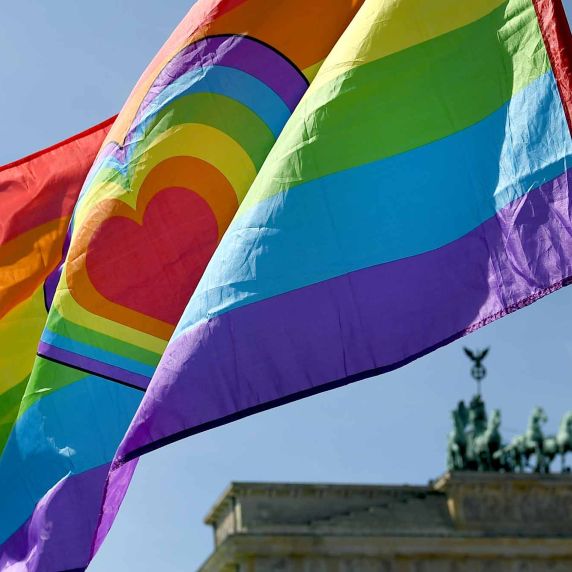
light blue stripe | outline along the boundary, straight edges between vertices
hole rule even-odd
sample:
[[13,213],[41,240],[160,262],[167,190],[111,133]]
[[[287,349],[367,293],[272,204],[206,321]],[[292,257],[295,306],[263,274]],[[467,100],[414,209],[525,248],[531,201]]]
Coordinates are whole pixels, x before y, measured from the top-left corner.
[[[406,153],[309,182],[272,197],[248,209],[239,210],[209,265],[176,330],[175,337],[199,322],[232,309],[360,269],[423,253],[440,247],[468,233],[517,198],[561,174],[571,166],[572,142],[553,74],[549,71],[516,95],[511,101],[479,123],[441,140]],[[258,178],[249,192],[253,194],[264,179]]]
[[156,368],[140,362],[75,340],[59,335],[45,327],[41,337],[42,341],[59,348],[70,351],[74,353],[88,357],[106,364],[114,365],[125,370],[140,374],[151,378]]
[[146,131],[156,115],[180,98],[192,94],[211,93],[225,96],[242,104],[259,116],[277,139],[291,114],[290,110],[280,96],[260,80],[246,72],[225,66],[211,65],[189,71],[161,91],[149,106],[140,122],[135,128],[132,126],[126,138],[126,164],[120,163],[112,156],[107,156],[95,167],[91,170],[79,196],[80,201],[102,170],[108,168],[116,170],[119,176],[128,174],[127,170],[133,155],[145,143]]
[[[211,93],[226,96],[246,106],[259,116],[277,138],[291,114],[288,107],[280,97],[269,87],[261,81],[248,73],[232,68],[218,65],[199,68],[186,73],[164,89],[160,93],[150,105],[143,119],[136,129],[136,133],[141,134],[152,119],[154,115],[181,97],[192,94],[205,93]],[[136,141],[140,139],[136,135],[132,140]]]
[[110,462],[143,396],[142,392],[94,376],[90,376],[54,392],[41,399],[29,408],[18,420],[12,432],[0,461],[0,545],[30,517],[36,504],[47,491],[68,474],[77,474]]

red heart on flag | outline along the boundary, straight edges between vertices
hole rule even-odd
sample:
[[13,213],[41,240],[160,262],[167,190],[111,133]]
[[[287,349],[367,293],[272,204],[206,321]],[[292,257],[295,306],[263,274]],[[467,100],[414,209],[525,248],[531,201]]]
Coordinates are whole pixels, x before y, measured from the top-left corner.
[[90,241],[86,258],[87,273],[93,285],[100,294],[112,302],[168,323],[175,325],[183,311],[217,245],[218,239],[218,228],[217,221],[207,201],[191,190],[176,187],[162,190],[151,199],[144,211],[142,221],[137,221],[137,213],[125,205],[121,205],[122,214],[111,217],[103,221]]

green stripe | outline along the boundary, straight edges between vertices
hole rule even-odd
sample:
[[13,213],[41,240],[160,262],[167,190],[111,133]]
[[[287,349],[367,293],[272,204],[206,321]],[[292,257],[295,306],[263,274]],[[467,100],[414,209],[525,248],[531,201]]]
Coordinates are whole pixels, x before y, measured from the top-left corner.
[[54,305],[50,312],[46,328],[55,333],[77,341],[83,343],[111,352],[124,357],[132,359],[144,364],[155,367],[159,362],[161,355],[118,339],[81,326],[67,320],[60,315]]
[[95,175],[90,183],[90,189],[97,185],[103,185],[109,182],[113,183],[121,187],[126,192],[130,192],[129,183],[126,176],[113,167],[106,167],[98,170],[97,174]]
[[24,380],[19,383],[0,395],[0,455],[1,455],[7,441],[12,428],[18,415],[18,411],[28,382],[29,375]]
[[273,133],[258,115],[242,104],[225,96],[209,93],[199,93],[182,97],[165,107],[149,121],[132,152],[129,172],[125,174],[108,167],[100,169],[91,182],[91,186],[109,181],[121,187],[127,192],[131,191],[128,176],[137,165],[139,159],[152,145],[154,140],[172,127],[194,123],[205,125],[217,129],[232,138],[246,151],[257,171],[261,167],[275,141]]
[[52,362],[38,356],[35,361],[33,374],[30,378],[28,386],[22,399],[22,405],[19,417],[31,406],[42,398],[66,386],[76,382],[88,376],[86,373],[75,369]]
[[286,127],[258,178],[260,192],[247,196],[242,208],[300,183],[405,152],[453,134],[478,122],[500,108],[514,95],[551,68],[544,46],[533,6],[530,0],[510,0],[480,20],[418,45],[348,71],[303,100]]
[[137,157],[153,144],[153,140],[164,133],[168,129],[174,126],[195,123],[210,126],[226,134],[237,142],[250,157],[257,170],[260,168],[275,140],[274,135],[260,117],[246,106],[226,96],[210,93],[198,93],[179,98],[169,105],[164,107],[145,128],[144,136],[132,156]]

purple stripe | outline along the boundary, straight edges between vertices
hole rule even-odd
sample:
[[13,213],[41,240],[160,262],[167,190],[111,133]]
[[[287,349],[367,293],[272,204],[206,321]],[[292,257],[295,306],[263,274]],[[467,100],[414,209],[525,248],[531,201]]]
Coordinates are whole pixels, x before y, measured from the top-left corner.
[[136,459],[112,470],[108,478],[105,489],[105,500],[101,512],[96,533],[93,539],[93,544],[91,552],[91,558],[93,558],[99,549],[106,537],[114,521],[116,515],[122,503],[130,483],[133,474],[137,465],[138,460]]
[[47,311],[51,308],[59,280],[61,276],[65,259],[69,250],[72,230],[71,225],[68,225],[68,227],[62,248],[62,255],[58,265],[49,275],[45,280],[43,289],[45,306]]
[[516,200],[467,235],[439,249],[413,257],[364,269],[230,311],[188,331],[169,345],[120,450],[119,459],[127,459],[184,436],[261,409],[394,368],[518,308],[567,283],[572,274],[572,228],[569,189],[572,178],[571,171]]
[[92,541],[97,525],[97,519],[101,505],[105,480],[108,473],[109,463],[77,475],[69,475],[58,482],[42,499],[37,505],[31,518],[0,547],[0,570],[6,569],[12,564],[19,569],[55,571],[61,570],[84,569],[89,562]]
[[71,367],[96,375],[139,389],[146,390],[150,381],[148,377],[78,354],[57,347],[40,341],[38,348],[38,355],[65,365]]
[[308,87],[308,81],[302,73],[291,61],[270,46],[248,37],[239,35],[229,35],[227,36],[212,36],[189,45],[176,54],[162,70],[145,96],[140,106],[122,145],[108,145],[98,158],[99,162],[106,156],[112,156],[122,163],[126,163],[126,148],[129,144],[134,132],[133,126],[139,125],[147,108],[164,89],[182,75],[194,69],[209,65],[220,65],[240,70],[258,79],[270,88],[282,99],[289,109],[293,111]]
[[[212,36],[189,45],[174,56],[157,77],[141,104],[137,117],[139,119],[148,106],[162,90],[184,74],[194,69],[216,65],[228,67],[243,71],[258,79],[279,95],[292,112],[309,85],[307,80],[291,61],[271,47],[247,37],[238,35],[228,36]],[[137,118],[134,124],[140,123]]]

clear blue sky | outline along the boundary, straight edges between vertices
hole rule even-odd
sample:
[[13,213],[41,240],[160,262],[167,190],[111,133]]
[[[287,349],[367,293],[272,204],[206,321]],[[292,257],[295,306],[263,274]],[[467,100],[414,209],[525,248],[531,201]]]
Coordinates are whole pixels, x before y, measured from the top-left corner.
[[[423,483],[443,472],[450,411],[458,399],[470,397],[474,388],[468,374],[468,363],[460,348],[465,344],[474,347],[493,346],[487,362],[490,373],[483,386],[488,406],[502,408],[504,434],[507,438],[524,429],[532,406],[543,404],[550,418],[548,428],[554,431],[563,412],[572,408],[572,331],[570,327],[571,287],[557,293],[470,336],[393,373],[365,381],[240,421],[164,448],[143,458],[116,524],[90,569],[94,572],[154,571],[185,572],[194,571],[212,549],[212,535],[201,519],[230,480],[256,480],[391,483]],[[0,37],[0,107],[3,111],[0,164],[11,161],[73,134],[117,112],[146,64],[189,8],[191,0],[101,0],[97,2],[22,0],[3,4]],[[566,0],[568,12],[572,15],[572,0]]]

